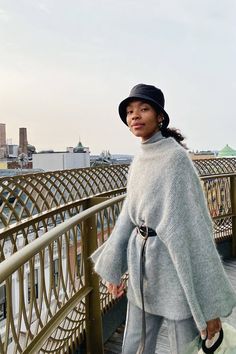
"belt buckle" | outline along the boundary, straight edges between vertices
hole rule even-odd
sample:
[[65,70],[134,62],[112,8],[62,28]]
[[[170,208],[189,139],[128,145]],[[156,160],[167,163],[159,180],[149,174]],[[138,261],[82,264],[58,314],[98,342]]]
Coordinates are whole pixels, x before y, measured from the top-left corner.
[[[144,240],[148,238],[148,227],[146,225],[142,225],[139,227],[138,225],[137,227],[139,235],[144,239]],[[143,235],[140,230],[142,228],[140,227],[145,227],[146,231],[145,229],[145,234]]]

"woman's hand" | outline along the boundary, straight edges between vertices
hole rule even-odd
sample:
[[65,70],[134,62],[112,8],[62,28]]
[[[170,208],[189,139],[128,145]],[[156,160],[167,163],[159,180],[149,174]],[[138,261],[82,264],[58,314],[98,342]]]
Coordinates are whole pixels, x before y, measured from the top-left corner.
[[118,298],[124,294],[125,283],[121,283],[118,285],[107,282],[106,284],[108,291],[114,298]]
[[221,321],[219,318],[217,318],[209,321],[207,321],[207,328],[205,330],[201,331],[201,338],[204,339],[207,337],[210,341],[212,339],[217,332],[219,332],[222,326]]

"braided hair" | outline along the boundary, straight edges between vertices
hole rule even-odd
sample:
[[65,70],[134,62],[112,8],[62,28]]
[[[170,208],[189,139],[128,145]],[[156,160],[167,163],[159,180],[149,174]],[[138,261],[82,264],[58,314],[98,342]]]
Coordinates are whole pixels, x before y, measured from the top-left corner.
[[182,146],[186,149],[187,149],[186,143],[185,145],[183,142],[183,141],[185,138],[181,133],[179,129],[174,128],[170,128],[163,126],[161,127],[160,128],[161,132],[163,136],[167,138],[168,137],[172,137]]

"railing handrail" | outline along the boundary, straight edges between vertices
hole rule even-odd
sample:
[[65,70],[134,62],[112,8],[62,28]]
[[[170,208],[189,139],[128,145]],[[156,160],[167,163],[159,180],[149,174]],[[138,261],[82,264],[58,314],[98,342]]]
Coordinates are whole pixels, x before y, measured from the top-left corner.
[[21,266],[34,256],[40,251],[58,238],[70,229],[79,223],[87,219],[94,214],[110,206],[115,203],[119,202],[124,199],[126,195],[123,194],[100,203],[88,209],[83,211],[58,225],[30,243],[22,248],[0,263],[0,283],[1,283],[12,274]]
[[63,211],[66,211],[69,207],[72,208],[82,204],[95,197],[106,197],[114,194],[115,193],[124,193],[127,189],[122,187],[123,188],[118,188],[111,191],[106,191],[99,194],[95,194],[87,197],[68,202],[68,203],[55,207],[52,208],[32,216],[23,219],[20,223],[12,224],[11,224],[4,228],[0,228],[0,240],[4,238],[13,232],[16,232],[24,227],[25,227],[40,220],[43,216],[49,217],[53,215],[57,214]]
[[80,212],[79,201],[85,198],[93,197],[102,193],[113,192],[113,196],[116,195],[114,191],[126,187],[126,183],[128,170],[128,165],[113,165],[111,166],[85,168],[70,170],[30,174],[7,177],[0,178],[0,225],[2,233],[8,230],[9,226],[14,224],[16,226],[21,225],[23,228],[22,220],[26,223],[33,216],[44,216],[45,222],[48,215],[53,212],[58,215],[66,208],[70,216],[73,216],[74,207],[77,208],[76,213]]
[[216,174],[200,176],[201,181],[202,180],[213,179],[217,178],[230,177],[236,177],[236,172],[232,172],[230,173]]

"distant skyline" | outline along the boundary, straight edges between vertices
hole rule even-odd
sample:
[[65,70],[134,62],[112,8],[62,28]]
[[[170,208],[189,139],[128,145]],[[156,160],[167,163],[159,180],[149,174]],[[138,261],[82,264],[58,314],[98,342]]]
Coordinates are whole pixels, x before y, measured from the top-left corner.
[[119,118],[117,108],[120,101],[128,95],[131,87],[140,82],[156,85],[163,90],[166,100],[166,110],[170,116],[171,126],[178,127],[187,138],[186,143],[191,150],[221,150],[227,143],[236,150],[236,72],[235,68],[236,56],[236,2],[232,0],[217,2],[213,0],[145,0],[122,0],[118,2],[114,0],[0,0],[0,123],[6,123],[7,140],[11,138],[13,143],[19,144],[19,127],[27,127],[28,142],[36,146],[37,150],[65,150],[67,146],[76,146],[80,138],[84,146],[89,146],[92,154],[99,154],[104,150],[109,150],[113,154],[135,154],[139,149],[140,142],[129,131]]
[[[55,151],[53,152],[65,151],[69,148],[75,148],[78,144],[82,143],[82,145],[86,148],[90,148],[87,146],[79,139],[78,143],[69,145],[59,150],[56,150],[52,147],[51,147],[47,149],[37,149],[37,145],[36,147],[33,141],[27,143],[35,146],[37,151],[35,152],[48,151]],[[130,153],[111,153],[109,147],[108,149],[104,149],[96,153],[93,154],[95,155],[99,155],[103,153],[109,153],[112,155],[133,155]],[[11,138],[6,137],[6,144],[9,145],[20,145],[19,140],[19,135],[18,137],[18,141],[13,142]],[[194,152],[200,152],[204,150],[202,150],[194,149],[193,148]],[[214,149],[210,152],[216,152],[221,150],[223,149],[217,150],[218,149]],[[227,143],[223,148],[229,147],[232,148]],[[204,152],[209,151],[211,151],[209,149],[205,149]],[[3,123],[1,122],[0,122],[1,125]],[[26,129],[28,128],[26,127],[25,127]]]

